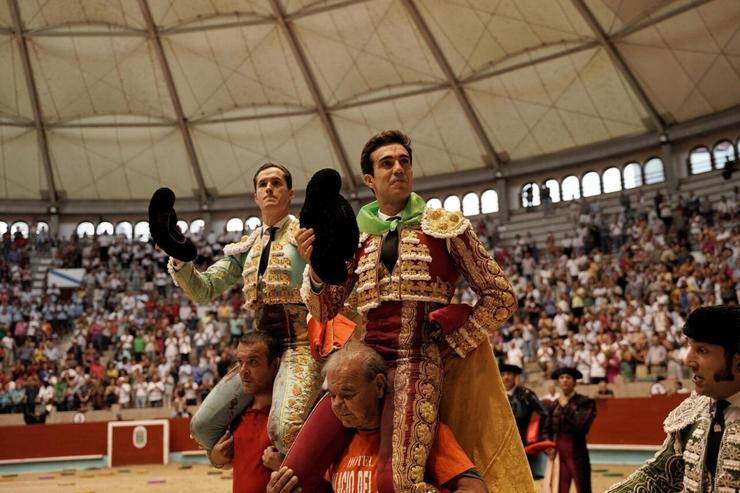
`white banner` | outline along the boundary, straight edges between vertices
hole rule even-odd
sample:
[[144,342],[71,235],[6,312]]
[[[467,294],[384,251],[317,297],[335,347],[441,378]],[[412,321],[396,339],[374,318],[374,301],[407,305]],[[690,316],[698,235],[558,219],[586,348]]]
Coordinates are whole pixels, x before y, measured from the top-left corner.
[[55,286],[59,288],[75,288],[80,286],[83,277],[85,273],[85,269],[81,268],[77,268],[73,269],[48,269],[47,274],[47,287]]

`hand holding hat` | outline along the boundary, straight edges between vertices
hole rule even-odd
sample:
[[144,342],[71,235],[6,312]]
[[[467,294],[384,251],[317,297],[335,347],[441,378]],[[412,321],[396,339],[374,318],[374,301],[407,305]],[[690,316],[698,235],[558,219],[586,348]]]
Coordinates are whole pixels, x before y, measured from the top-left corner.
[[197,249],[193,242],[182,234],[177,225],[178,218],[173,207],[176,199],[174,193],[171,189],[164,187],[157,190],[151,198],[149,206],[149,227],[152,238],[156,244],[170,256],[178,260],[186,262],[194,260],[197,256]]
[[354,256],[359,242],[359,231],[354,211],[348,201],[340,194],[341,186],[341,178],[338,172],[329,168],[318,171],[311,177],[306,189],[306,197],[300,215],[300,228],[313,229],[315,239],[310,259],[312,269],[321,280],[329,284],[340,284],[346,280],[347,274],[346,262]]

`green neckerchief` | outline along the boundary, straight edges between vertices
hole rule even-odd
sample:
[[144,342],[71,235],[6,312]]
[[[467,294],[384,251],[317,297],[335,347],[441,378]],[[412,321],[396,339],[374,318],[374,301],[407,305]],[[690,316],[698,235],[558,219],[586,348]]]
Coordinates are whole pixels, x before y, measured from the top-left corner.
[[411,226],[421,224],[422,215],[426,205],[425,201],[417,194],[412,192],[399,219],[384,221],[379,216],[379,203],[375,201],[362,207],[357,216],[357,221],[360,232],[375,235],[382,235],[389,231],[395,231],[399,224],[406,226]]

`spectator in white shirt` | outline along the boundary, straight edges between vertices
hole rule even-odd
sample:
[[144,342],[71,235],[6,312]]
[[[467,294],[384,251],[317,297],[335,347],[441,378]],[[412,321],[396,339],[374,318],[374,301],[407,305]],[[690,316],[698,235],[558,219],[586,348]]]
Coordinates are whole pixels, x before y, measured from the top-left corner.
[[592,349],[591,357],[590,376],[589,374],[590,383],[598,383],[606,381],[606,372],[607,360],[606,356],[599,346],[594,346]]
[[583,342],[576,342],[576,350],[574,353],[574,364],[578,370],[583,374],[583,383],[590,383],[591,359],[591,353],[585,346]]
[[155,375],[152,380],[147,387],[148,400],[151,407],[162,407],[162,404],[165,388],[164,384],[160,378],[159,375]]
[[508,344],[507,356],[506,359],[508,364],[517,366],[524,369],[524,353],[519,345],[515,340],[511,340]]
[[648,372],[653,375],[657,375],[664,376],[666,372],[667,358],[667,351],[664,345],[662,344],[657,336],[653,336],[646,356],[645,363],[648,367]]
[[192,367],[187,360],[182,362],[178,370],[178,380],[180,384],[184,384],[188,382],[191,378],[193,372]]
[[135,403],[135,408],[142,408],[146,407],[147,399],[147,384],[145,380],[143,375],[138,374],[134,377],[136,381],[133,388]]
[[183,388],[185,393],[184,397],[186,406],[193,406],[197,405],[197,397],[198,383],[194,382],[192,378],[188,378]]
[[127,376],[120,376],[118,382],[119,380],[118,391],[118,402],[122,408],[126,408],[130,407],[131,401],[131,393],[132,389]]

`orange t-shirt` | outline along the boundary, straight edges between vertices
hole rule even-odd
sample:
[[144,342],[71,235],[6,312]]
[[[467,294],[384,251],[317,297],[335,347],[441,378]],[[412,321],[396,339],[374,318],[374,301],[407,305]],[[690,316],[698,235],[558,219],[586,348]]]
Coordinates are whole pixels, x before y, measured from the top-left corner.
[[[334,493],[377,493],[377,477],[378,453],[380,445],[380,430],[374,431],[358,431],[336,465],[329,470],[328,474]],[[440,425],[427,462],[427,476],[432,484],[441,486],[459,475],[475,467],[456,440],[451,430],[444,423]]]

